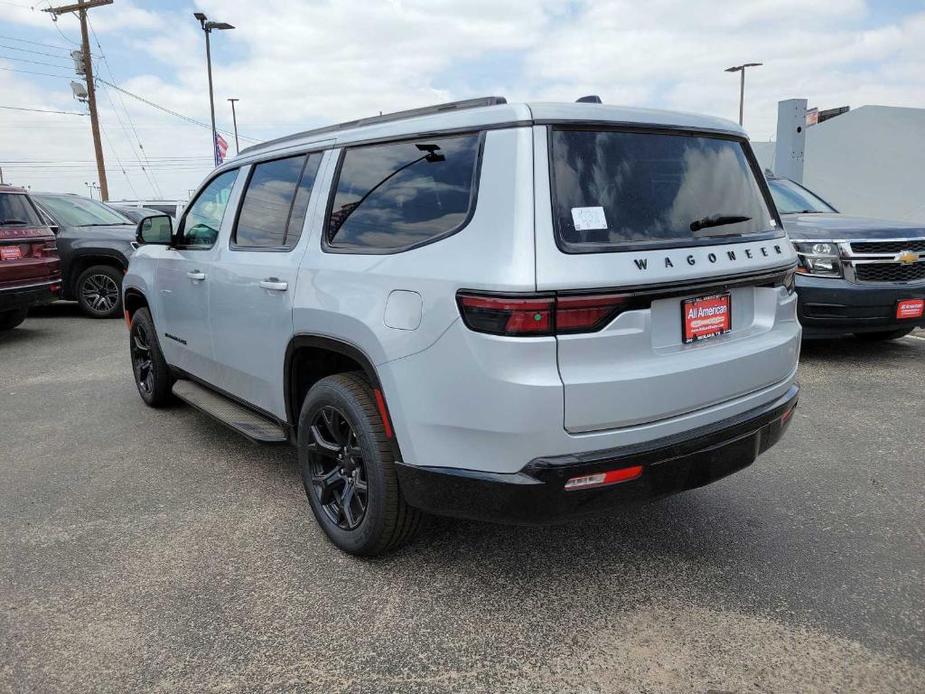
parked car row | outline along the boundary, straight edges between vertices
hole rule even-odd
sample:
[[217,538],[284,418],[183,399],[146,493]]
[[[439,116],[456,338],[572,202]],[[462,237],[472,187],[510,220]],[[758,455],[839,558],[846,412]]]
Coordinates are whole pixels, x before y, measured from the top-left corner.
[[7,330],[15,327],[25,320],[29,307],[52,302],[58,298],[61,286],[60,262],[57,254],[55,234],[41,216],[33,201],[24,189],[2,184],[0,188],[0,330]]

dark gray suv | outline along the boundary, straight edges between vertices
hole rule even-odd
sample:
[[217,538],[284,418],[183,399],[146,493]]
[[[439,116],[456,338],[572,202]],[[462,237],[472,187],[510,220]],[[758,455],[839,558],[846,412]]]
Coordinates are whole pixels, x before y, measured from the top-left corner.
[[55,230],[62,271],[62,299],[77,300],[84,313],[95,318],[111,318],[122,315],[121,289],[123,277],[129,258],[134,251],[135,223],[101,202],[71,194],[38,193],[31,195]]

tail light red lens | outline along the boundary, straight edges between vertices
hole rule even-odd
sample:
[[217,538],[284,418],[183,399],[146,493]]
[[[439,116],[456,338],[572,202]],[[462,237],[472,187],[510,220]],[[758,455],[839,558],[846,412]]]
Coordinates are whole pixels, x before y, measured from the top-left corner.
[[529,336],[550,335],[553,331],[553,312],[555,304],[555,297],[524,298],[464,294],[459,294],[457,298],[461,313],[465,323],[472,330],[492,334],[514,336]]
[[625,305],[627,297],[620,295],[598,295],[596,296],[574,296],[557,298],[555,319],[557,333],[579,332],[594,331],[604,326],[618,311],[621,306]]
[[511,336],[547,336],[557,334],[596,331],[608,323],[620,310],[628,307],[628,297],[622,295],[510,297],[460,293],[457,298],[461,313],[465,323],[471,330],[492,334]]

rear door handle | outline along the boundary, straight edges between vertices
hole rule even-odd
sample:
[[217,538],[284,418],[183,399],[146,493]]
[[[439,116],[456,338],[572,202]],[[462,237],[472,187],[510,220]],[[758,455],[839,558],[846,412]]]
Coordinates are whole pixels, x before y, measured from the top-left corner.
[[199,281],[206,279],[206,274],[198,270],[194,270],[186,273],[186,275],[189,279]]
[[262,288],[273,291],[286,291],[288,288],[288,282],[282,281],[275,277],[271,277],[259,282],[259,286]]

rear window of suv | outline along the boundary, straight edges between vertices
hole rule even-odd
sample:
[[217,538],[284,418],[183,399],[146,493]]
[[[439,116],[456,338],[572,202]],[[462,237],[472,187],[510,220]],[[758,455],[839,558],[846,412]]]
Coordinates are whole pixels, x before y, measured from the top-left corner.
[[35,209],[28,199],[25,194],[15,193],[0,193],[0,226],[39,226],[43,225]]
[[559,246],[566,252],[579,253],[718,243],[736,237],[781,233],[746,155],[744,143],[737,140],[701,135],[605,130],[554,129],[551,135],[550,152],[554,219]]
[[430,138],[349,148],[343,154],[328,222],[326,238],[330,249],[360,252],[393,252],[406,249],[444,237],[460,229],[466,222],[474,204],[481,137],[478,133],[459,136]]

